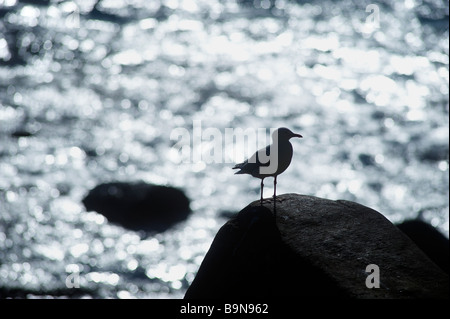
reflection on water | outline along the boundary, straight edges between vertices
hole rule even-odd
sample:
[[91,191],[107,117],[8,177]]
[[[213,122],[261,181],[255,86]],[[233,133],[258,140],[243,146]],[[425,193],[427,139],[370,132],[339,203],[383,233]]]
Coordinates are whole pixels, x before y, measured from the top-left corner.
[[[296,192],[329,198],[353,200],[379,210],[394,222],[420,215],[448,235],[448,83],[448,1],[386,1],[375,3],[379,11],[379,29],[369,18],[368,1],[316,1],[311,4],[279,0],[247,1],[193,1],[189,0],[151,1],[40,1],[23,3],[15,0],[0,0],[0,285],[2,294],[25,296],[41,295],[127,298],[142,297],[158,298],[181,297],[192,280],[217,230],[223,223],[220,212],[239,210],[258,197],[259,182],[250,177],[234,177],[229,164],[177,163],[169,133],[179,126],[191,130],[194,120],[201,121],[203,128],[266,128],[288,126],[306,137],[295,146],[294,163],[279,179],[279,193]],[[150,237],[109,224],[102,215],[86,211],[80,200],[98,183],[114,180],[141,180],[158,184],[168,183],[184,189],[192,200],[193,215],[185,222],[164,233]],[[66,278],[74,273],[81,288],[66,288]]]

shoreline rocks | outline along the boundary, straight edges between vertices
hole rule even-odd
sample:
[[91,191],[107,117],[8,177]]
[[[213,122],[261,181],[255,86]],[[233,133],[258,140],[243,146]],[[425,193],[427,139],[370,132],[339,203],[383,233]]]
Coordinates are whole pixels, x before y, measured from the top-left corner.
[[154,185],[141,182],[130,183],[124,182],[113,182],[99,185],[92,189],[83,200],[86,209],[95,211],[103,215],[111,222],[132,230],[156,231],[160,232],[166,230],[176,223],[180,222],[188,217],[191,211],[189,207],[189,200],[183,192],[179,189],[167,186]]
[[[254,202],[242,210],[236,217],[231,219],[220,229],[202,263],[197,275],[185,295],[186,299],[207,298],[292,298],[300,296],[325,296],[343,298],[449,298],[449,277],[418,248],[409,237],[402,232],[382,215],[374,210],[353,202],[340,200],[336,201],[296,194],[285,194],[277,197],[276,214],[273,213],[273,200],[265,201],[264,206],[259,206],[259,201]],[[368,288],[365,281],[376,273],[366,272],[367,265],[376,265],[379,270],[379,288]]]
[[448,274],[450,270],[450,259],[449,240],[433,226],[419,219],[408,220],[396,225],[399,229],[409,237],[432,261]]

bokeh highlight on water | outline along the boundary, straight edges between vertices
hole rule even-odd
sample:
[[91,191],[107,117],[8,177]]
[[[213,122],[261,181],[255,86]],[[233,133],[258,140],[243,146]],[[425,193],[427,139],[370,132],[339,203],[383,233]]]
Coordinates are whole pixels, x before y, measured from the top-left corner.
[[[0,287],[3,293],[23,297],[178,298],[184,295],[227,212],[237,211],[258,198],[259,182],[248,176],[234,176],[230,164],[180,163],[169,134],[177,126],[191,130],[193,121],[201,121],[203,128],[272,128],[287,126],[305,137],[294,145],[294,157],[290,168],[278,180],[277,193],[295,192],[328,198],[353,200],[382,212],[393,223],[420,216],[449,237],[448,95],[449,91],[448,2],[431,0],[379,1],[287,1],[283,0],[227,1],[214,0],[32,1],[0,0]],[[102,215],[86,211],[80,200],[98,183],[119,180],[167,184],[184,189],[191,199],[192,217],[165,232],[149,236],[109,224]],[[379,25],[373,23],[374,12],[366,9],[371,3],[379,12]],[[81,288],[68,288],[66,280],[70,274]],[[224,145],[224,156],[232,156],[226,152],[234,145]],[[272,191],[268,181],[266,196]]]

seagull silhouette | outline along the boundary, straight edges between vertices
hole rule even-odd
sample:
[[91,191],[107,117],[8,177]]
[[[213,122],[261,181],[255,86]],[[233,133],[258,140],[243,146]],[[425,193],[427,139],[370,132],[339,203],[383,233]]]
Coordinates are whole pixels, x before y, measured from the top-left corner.
[[242,163],[236,164],[232,169],[241,169],[234,174],[248,174],[261,179],[261,194],[260,203],[262,206],[263,200],[264,177],[274,176],[274,204],[276,199],[276,192],[277,176],[285,171],[290,165],[293,153],[293,148],[289,140],[294,137],[302,138],[302,135],[293,133],[292,131],[283,127],[276,130],[272,133],[272,139],[273,143],[258,151]]

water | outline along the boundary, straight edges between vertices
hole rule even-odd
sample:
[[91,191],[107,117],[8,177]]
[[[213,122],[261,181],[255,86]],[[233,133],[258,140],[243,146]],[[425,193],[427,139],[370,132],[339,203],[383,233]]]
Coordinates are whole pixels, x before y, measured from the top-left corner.
[[[314,1],[310,4],[287,1],[175,1],[102,1],[94,7],[95,1],[32,1],[0,0],[0,284],[2,294],[24,297],[153,298],[178,298],[184,295],[227,212],[238,211],[259,197],[259,181],[248,176],[234,176],[230,166],[244,154],[230,151],[244,145],[223,144],[223,163],[183,162],[169,137],[174,128],[186,128],[191,134],[195,122],[223,133],[226,128],[272,128],[287,126],[305,137],[294,142],[294,160],[289,169],[278,178],[277,193],[295,192],[328,198],[352,200],[380,211],[393,222],[421,216],[449,237],[449,216],[448,96],[449,90],[448,5],[447,1]],[[149,237],[108,223],[102,215],[86,211],[80,200],[98,183],[120,180],[172,185],[183,188],[192,201],[193,213],[189,219],[166,232]],[[267,180],[264,196],[270,196],[273,189]],[[201,147],[212,146],[205,140]]]

